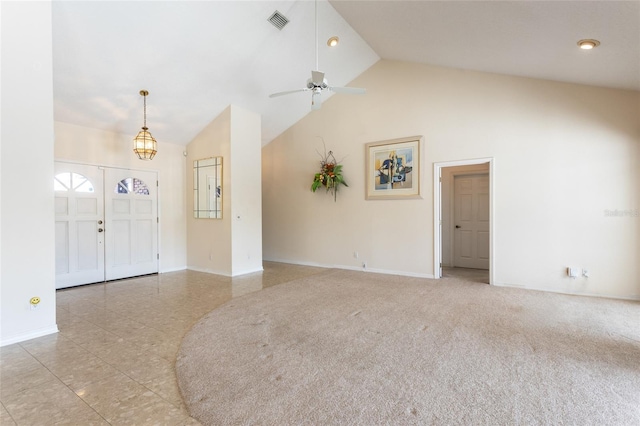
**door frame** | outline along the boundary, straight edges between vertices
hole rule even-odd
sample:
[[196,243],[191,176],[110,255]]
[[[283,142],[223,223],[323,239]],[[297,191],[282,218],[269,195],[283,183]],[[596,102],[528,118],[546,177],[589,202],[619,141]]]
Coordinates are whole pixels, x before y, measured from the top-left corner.
[[495,231],[495,221],[494,206],[495,202],[494,191],[494,157],[482,158],[441,162],[434,162],[434,210],[433,214],[434,220],[434,278],[438,279],[442,277],[441,267],[442,259],[442,192],[441,177],[443,168],[461,166],[468,166],[488,163],[489,167],[488,174],[489,172],[490,223],[489,230],[490,228],[489,280],[489,284],[493,285],[495,273],[494,239]]

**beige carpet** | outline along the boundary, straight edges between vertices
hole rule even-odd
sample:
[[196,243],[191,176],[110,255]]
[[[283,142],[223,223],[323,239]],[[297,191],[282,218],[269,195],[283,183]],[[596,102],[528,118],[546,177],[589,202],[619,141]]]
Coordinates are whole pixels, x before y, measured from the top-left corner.
[[640,303],[572,296],[496,287],[454,279],[430,280],[336,270],[328,270],[312,277],[299,279],[235,299],[208,314],[185,336],[176,363],[179,384],[190,413],[206,425],[377,424],[491,424],[640,425]]

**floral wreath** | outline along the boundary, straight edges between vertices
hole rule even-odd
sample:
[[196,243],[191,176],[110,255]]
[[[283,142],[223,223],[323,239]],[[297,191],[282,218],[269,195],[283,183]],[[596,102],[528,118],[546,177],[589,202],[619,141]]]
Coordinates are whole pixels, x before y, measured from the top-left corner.
[[322,159],[320,162],[321,165],[320,172],[315,174],[311,189],[314,193],[321,186],[325,186],[327,192],[331,192],[334,197],[335,202],[337,199],[337,192],[340,184],[349,187],[342,175],[342,165],[339,165],[331,150],[327,155],[326,150],[324,156],[318,152]]

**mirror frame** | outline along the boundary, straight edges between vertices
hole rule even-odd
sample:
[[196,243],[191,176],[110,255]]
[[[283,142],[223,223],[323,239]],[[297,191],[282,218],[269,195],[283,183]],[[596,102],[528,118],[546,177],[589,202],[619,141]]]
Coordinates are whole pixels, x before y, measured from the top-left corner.
[[194,179],[194,218],[222,219],[223,203],[223,175],[222,171],[223,163],[223,156],[218,156],[195,160],[193,165]]

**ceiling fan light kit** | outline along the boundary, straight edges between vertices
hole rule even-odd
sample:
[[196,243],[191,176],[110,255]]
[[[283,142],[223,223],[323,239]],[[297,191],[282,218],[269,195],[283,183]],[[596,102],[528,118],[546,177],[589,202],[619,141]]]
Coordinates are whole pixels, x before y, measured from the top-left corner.
[[[269,96],[271,98],[299,92],[312,91],[312,110],[320,109],[322,101],[322,92],[326,90],[336,93],[349,94],[362,94],[366,93],[366,89],[362,88],[344,87],[333,87],[328,85],[324,72],[319,71],[318,60],[318,25],[317,0],[314,5],[315,9],[315,42],[316,70],[311,70],[311,78],[306,81],[306,88],[274,93]],[[327,41],[327,45],[331,47],[336,46],[340,40],[337,36],[333,36]]]

